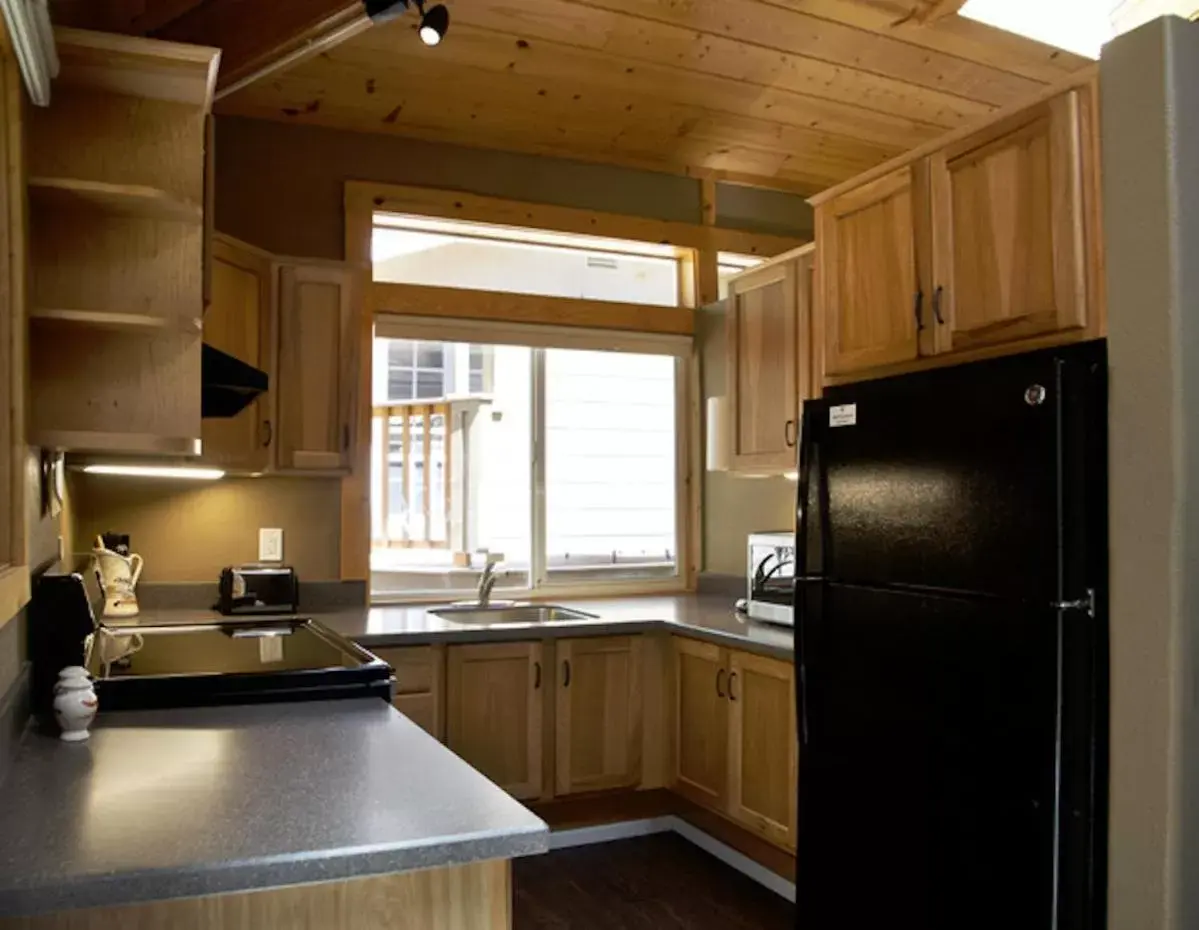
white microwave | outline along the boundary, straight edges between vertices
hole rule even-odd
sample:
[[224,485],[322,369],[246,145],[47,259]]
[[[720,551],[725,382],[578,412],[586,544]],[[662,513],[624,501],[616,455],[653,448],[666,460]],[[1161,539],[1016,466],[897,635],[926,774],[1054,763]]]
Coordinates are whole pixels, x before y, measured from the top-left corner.
[[795,538],[793,532],[756,532],[749,535],[747,547],[747,613],[753,619],[790,626],[794,624],[793,593],[795,566]]

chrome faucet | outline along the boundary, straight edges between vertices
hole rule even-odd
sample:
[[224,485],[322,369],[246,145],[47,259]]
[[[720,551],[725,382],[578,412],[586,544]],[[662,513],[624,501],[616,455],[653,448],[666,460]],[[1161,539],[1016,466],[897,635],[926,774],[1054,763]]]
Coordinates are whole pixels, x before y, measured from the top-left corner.
[[477,588],[477,602],[480,607],[488,607],[492,590],[497,580],[495,573],[495,566],[498,559],[488,554]]

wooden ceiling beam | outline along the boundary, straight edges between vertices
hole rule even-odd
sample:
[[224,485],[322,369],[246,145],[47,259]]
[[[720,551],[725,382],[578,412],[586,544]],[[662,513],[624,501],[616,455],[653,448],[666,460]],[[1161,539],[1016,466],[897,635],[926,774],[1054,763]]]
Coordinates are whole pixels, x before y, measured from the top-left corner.
[[218,98],[253,81],[297,63],[363,32],[373,24],[362,0],[291,0],[268,3],[239,0],[207,0],[157,30],[156,37],[181,42],[220,47],[223,53],[217,94]]

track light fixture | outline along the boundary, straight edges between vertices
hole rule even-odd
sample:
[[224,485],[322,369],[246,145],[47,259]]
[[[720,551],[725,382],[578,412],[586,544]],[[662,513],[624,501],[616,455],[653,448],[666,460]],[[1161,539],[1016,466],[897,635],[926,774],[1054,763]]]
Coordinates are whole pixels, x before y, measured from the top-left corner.
[[[422,11],[422,16],[419,34],[422,41],[429,46],[435,46],[444,38],[449,26],[449,13],[445,5],[440,3],[433,6],[426,11]],[[418,8],[422,5],[421,0],[417,0]]]
[[439,3],[426,9],[424,0],[363,0],[364,11],[375,24],[385,23],[397,18],[411,6],[415,6],[421,17],[418,33],[422,42],[429,46],[438,45],[448,32],[450,18],[448,9],[443,4]]

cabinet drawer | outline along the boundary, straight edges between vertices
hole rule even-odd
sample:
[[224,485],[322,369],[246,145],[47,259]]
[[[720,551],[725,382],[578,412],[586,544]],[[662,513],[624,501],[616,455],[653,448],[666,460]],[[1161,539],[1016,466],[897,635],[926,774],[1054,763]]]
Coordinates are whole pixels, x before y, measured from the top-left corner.
[[422,694],[432,692],[437,687],[441,677],[440,670],[443,654],[437,647],[427,646],[425,647],[381,648],[370,650],[376,656],[389,664],[395,672],[395,695]]

